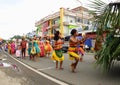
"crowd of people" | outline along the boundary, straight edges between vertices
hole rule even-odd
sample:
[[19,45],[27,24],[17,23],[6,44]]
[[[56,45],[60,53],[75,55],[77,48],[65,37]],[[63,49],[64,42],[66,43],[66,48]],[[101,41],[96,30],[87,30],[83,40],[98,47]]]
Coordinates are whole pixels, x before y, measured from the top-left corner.
[[[63,66],[64,56],[62,49],[62,44],[63,46],[64,42],[62,39],[61,33],[58,31],[56,31],[53,38],[54,39],[54,43],[53,41],[51,45],[51,41],[50,37],[46,37],[43,39],[40,37],[36,37],[38,36],[34,35],[33,38],[30,38],[26,40],[26,39],[24,36],[21,41],[15,40],[17,41],[13,41],[6,43],[6,44],[4,48],[8,53],[12,55],[16,55],[18,57],[22,57],[20,58],[25,59],[27,55],[28,57],[29,55],[29,59],[34,61],[38,61],[40,57],[48,57],[55,61],[56,61],[56,69],[58,69],[63,70]],[[77,38],[78,34],[77,30],[75,29],[74,29],[71,31],[71,35],[69,41],[69,47],[68,49],[69,59],[73,61],[71,64],[71,68],[72,72],[75,72],[77,65],[79,61],[82,61],[84,54],[84,43],[86,39],[86,36],[84,35],[81,40]],[[61,66],[58,66],[59,65]]]
[[9,54],[13,55],[17,55],[15,56],[20,57],[23,59],[25,59],[27,55],[28,57],[29,55],[29,59],[32,60],[37,61],[39,57],[45,57],[43,56],[50,57],[50,53],[51,53],[53,49],[51,44],[50,43],[50,38],[49,40],[46,36],[43,41],[41,38],[42,37],[38,37],[35,35],[34,34],[33,38],[29,38],[27,39],[24,37],[23,36],[21,40],[11,41],[5,44],[4,46],[5,52],[6,50]]

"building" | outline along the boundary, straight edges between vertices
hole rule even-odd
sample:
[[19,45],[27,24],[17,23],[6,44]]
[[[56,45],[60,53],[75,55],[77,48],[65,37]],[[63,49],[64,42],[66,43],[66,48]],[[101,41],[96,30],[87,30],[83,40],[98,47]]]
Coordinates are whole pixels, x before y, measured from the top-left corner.
[[55,30],[59,30],[64,38],[64,36],[66,36],[70,35],[70,31],[75,28],[76,29],[77,29],[79,33],[82,33],[83,31],[86,32],[91,32],[93,28],[92,27],[92,18],[93,16],[89,14],[88,9],[84,7],[80,6],[81,7],[78,7],[71,9],[59,8],[61,9],[57,12],[53,14],[47,16],[40,20],[35,23],[35,27],[36,26],[38,31],[41,32],[42,32],[40,36],[44,36],[43,37],[47,35],[51,35],[54,34]]

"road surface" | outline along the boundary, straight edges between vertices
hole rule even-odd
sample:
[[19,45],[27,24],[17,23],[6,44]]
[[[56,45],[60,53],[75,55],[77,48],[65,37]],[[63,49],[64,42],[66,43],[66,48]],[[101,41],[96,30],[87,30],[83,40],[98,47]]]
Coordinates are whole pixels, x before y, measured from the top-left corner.
[[49,77],[50,76],[46,77],[44,76],[46,75],[41,73],[41,76],[40,73],[33,69],[32,71],[30,68],[31,67],[27,67],[23,65],[17,61],[12,58],[10,58],[14,56],[12,56],[10,57],[10,56],[6,54],[5,54],[2,52],[0,52],[0,60],[1,58],[0,65],[1,65],[0,68],[0,74],[4,76],[1,78],[7,79],[3,81],[1,81],[2,79],[0,81],[3,83],[0,85],[60,85],[60,83],[63,84],[65,84],[59,81],[55,80],[52,81]]

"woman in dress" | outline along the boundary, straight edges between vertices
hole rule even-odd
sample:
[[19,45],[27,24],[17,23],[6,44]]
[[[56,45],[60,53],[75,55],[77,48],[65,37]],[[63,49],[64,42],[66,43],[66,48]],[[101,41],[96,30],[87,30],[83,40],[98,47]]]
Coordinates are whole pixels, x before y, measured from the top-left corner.
[[11,54],[15,54],[15,45],[14,41],[12,41],[11,46]]
[[52,59],[56,61],[56,69],[58,69],[58,62],[60,62],[60,66],[59,69],[62,70],[64,68],[62,66],[64,58],[62,51],[62,47],[63,41],[61,40],[61,36],[59,31],[56,31],[54,38],[54,50],[52,55]]
[[38,44],[41,51],[40,53],[40,57],[44,57],[45,55],[45,46],[42,40],[41,41],[41,37],[39,37],[39,41]]
[[28,54],[31,61],[32,59],[31,52],[32,46],[33,44],[32,39],[32,37],[28,43]]
[[45,46],[46,57],[50,57],[50,53],[52,52],[52,46],[51,46],[49,41],[47,40],[46,39]]
[[40,49],[38,45],[39,37],[38,39],[35,35],[34,37],[33,44],[36,50],[36,54],[35,58],[37,59],[35,59],[37,62],[38,58],[39,56],[40,58]]
[[7,44],[8,49],[8,53],[11,54],[11,42],[8,42],[8,46]]
[[71,32],[71,36],[69,42],[69,46],[68,51],[70,60],[75,60],[75,62],[72,62],[71,66],[72,72],[75,72],[75,70],[77,66],[78,62],[80,58],[79,54],[78,53],[78,48],[77,47],[79,43],[80,45],[80,42],[84,39],[80,40],[77,39],[78,33],[76,29],[73,29]]

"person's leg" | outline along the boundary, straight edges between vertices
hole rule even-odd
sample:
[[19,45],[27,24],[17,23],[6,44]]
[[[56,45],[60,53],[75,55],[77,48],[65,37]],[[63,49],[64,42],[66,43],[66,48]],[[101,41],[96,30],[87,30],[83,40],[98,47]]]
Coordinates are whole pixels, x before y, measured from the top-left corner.
[[75,58],[75,62],[71,64],[72,72],[75,72],[75,70],[79,61],[79,58]]
[[56,61],[56,69],[58,69],[58,61]]
[[29,55],[29,60],[31,60],[31,55]]
[[62,63],[63,65],[63,61],[60,61],[60,68],[58,69],[63,70]]
[[36,61],[39,61],[39,56],[40,56],[38,52],[35,57],[36,57]]
[[22,57],[23,59],[23,47],[21,51]]
[[26,48],[24,48],[24,59],[26,55]]
[[72,61],[71,65],[71,69],[73,73],[74,71],[74,63]]
[[32,56],[33,60],[32,58],[33,62],[35,60],[34,57],[35,57],[33,53]]
[[48,57],[50,57],[50,52],[48,52]]
[[79,59],[77,58],[75,58],[74,68],[75,70],[79,61]]

